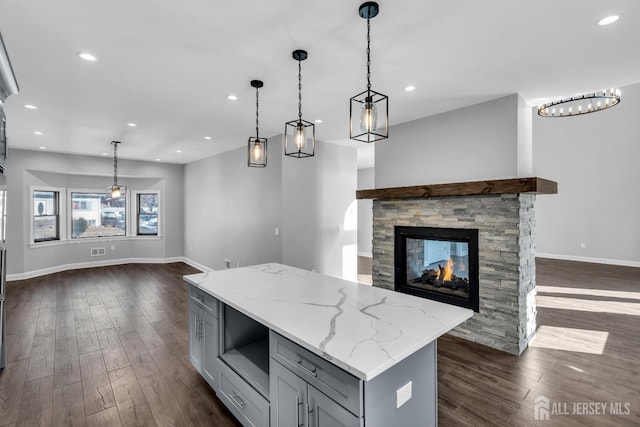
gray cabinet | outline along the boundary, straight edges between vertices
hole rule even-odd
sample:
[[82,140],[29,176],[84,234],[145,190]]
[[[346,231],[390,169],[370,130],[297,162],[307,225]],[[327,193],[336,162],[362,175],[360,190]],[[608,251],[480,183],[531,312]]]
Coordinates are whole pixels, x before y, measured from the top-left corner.
[[271,427],[286,427],[294,426],[303,427],[359,427],[363,426],[363,420],[348,411],[333,400],[272,358],[270,365],[271,395]]
[[202,327],[203,343],[202,374],[205,379],[214,390],[218,390],[218,367],[217,360],[219,343],[218,336],[218,320],[204,310],[201,313],[203,326]]
[[308,422],[307,427],[363,427],[363,419],[355,416],[321,392],[312,386],[308,384],[308,399],[309,403],[308,418]]
[[189,355],[191,363],[198,372],[202,373],[202,368],[203,344],[200,333],[201,321],[201,316],[200,318],[201,310],[196,303],[190,302],[189,305]]
[[[419,426],[437,427],[437,364],[436,341],[432,342],[369,380],[365,381],[267,327],[262,323],[223,303],[195,286],[189,288],[189,354],[191,362],[215,391],[219,398],[244,427],[362,427]],[[408,399],[400,399],[399,392],[410,389]]]
[[218,379],[219,375],[218,368],[217,359],[219,351],[219,342],[218,337],[219,331],[217,315],[218,311],[218,301],[192,286],[191,285],[190,289],[189,310],[189,356],[192,364],[214,390],[218,390]]

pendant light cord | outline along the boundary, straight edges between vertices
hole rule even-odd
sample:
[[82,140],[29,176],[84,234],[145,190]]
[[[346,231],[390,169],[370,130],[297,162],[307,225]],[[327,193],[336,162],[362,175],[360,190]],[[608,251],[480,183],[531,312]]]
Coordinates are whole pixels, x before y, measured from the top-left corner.
[[371,73],[370,66],[371,68],[370,47],[370,40],[371,42],[370,33],[370,20],[368,17],[367,22],[367,47],[366,51],[367,57],[367,91],[370,92],[371,88]]
[[298,77],[299,83],[298,85],[299,93],[298,97],[299,101],[298,105],[299,109],[299,123],[303,122],[302,121],[302,114],[301,109],[302,97],[301,93],[302,89],[302,85],[301,64],[301,60],[299,60],[299,70]]
[[114,186],[117,186],[118,165],[117,156],[117,147],[118,143],[114,141],[113,143],[114,147]]
[[256,139],[258,142],[259,138],[259,90],[260,89],[256,88]]

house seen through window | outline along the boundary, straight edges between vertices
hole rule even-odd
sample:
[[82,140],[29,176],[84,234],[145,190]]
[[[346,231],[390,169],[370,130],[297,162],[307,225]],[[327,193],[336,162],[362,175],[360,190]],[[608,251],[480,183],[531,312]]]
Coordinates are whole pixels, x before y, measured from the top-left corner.
[[126,236],[126,190],[121,186],[122,193],[121,197],[114,199],[108,194],[104,193],[71,192],[71,196],[72,230],[71,235],[72,239],[117,236]]

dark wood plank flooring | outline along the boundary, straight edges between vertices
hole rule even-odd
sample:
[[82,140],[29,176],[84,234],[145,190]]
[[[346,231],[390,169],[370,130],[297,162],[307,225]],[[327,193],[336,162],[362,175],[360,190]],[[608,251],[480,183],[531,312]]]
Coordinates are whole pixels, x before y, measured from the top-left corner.
[[[0,372],[0,425],[105,425],[184,425],[239,426],[188,361],[187,287],[181,276],[197,271],[183,263],[160,265],[137,264],[70,271],[9,284],[7,292],[7,368]],[[438,341],[439,426],[631,426],[640,424],[640,269],[538,259],[538,327],[536,343],[519,358],[447,335]],[[563,403],[570,413],[575,402],[629,402],[629,415],[609,415],[551,415],[549,421],[534,420],[535,399],[543,394],[553,403]]]
[[136,264],[69,271],[8,284],[6,301],[7,313],[7,367],[0,372],[0,425],[81,426],[161,426],[165,425],[194,426],[239,426],[208,385],[192,367],[188,359],[187,287],[181,275],[199,272],[184,263],[162,265]]

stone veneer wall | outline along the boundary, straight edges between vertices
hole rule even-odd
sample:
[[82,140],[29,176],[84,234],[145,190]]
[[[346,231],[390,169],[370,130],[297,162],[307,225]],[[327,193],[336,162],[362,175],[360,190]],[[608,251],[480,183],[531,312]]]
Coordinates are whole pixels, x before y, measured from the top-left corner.
[[373,200],[373,285],[394,290],[394,226],[415,226],[479,229],[479,312],[449,333],[513,354],[519,355],[525,350],[535,331],[536,323],[535,286],[535,250],[534,246],[535,226],[534,204],[536,196],[532,194],[443,197],[420,199]]
[[407,280],[412,280],[421,277],[424,269],[424,240],[412,239],[407,239],[406,246],[406,252],[408,268],[407,269]]

